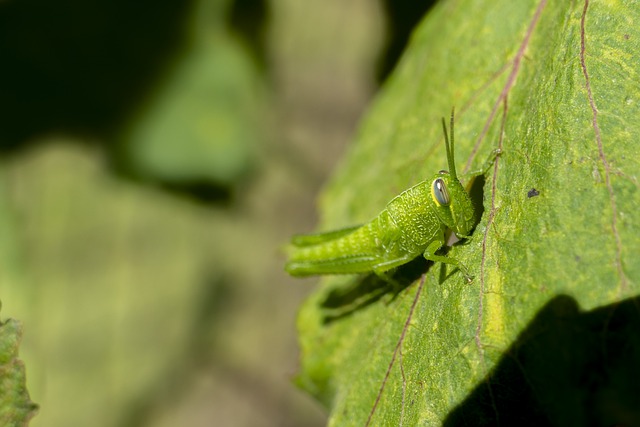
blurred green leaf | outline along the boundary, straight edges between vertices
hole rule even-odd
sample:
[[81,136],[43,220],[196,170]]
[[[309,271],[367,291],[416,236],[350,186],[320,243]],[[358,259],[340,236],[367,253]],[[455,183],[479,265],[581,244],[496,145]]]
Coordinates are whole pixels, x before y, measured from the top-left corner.
[[0,425],[8,427],[27,426],[31,418],[36,414],[37,406],[30,400],[25,381],[25,371],[23,363],[18,358],[18,348],[22,335],[20,323],[15,320],[10,319],[0,325]]
[[225,8],[218,2],[202,0],[194,15],[190,41],[165,78],[140,112],[123,138],[123,152],[132,171],[136,175],[164,182],[181,184],[212,183],[219,185],[231,185],[249,172],[255,163],[253,152],[265,138],[265,126],[264,111],[266,92],[256,59],[252,58],[249,51],[224,25]]
[[[638,295],[640,238],[640,201],[638,190],[640,124],[638,60],[640,11],[629,2],[574,2],[462,0],[439,3],[413,35],[412,44],[363,123],[358,140],[322,197],[323,230],[367,222],[395,195],[446,166],[440,118],[456,106],[456,154],[458,167],[478,168],[491,151],[501,145],[503,152],[484,181],[484,215],[470,240],[449,250],[468,267],[475,280],[469,286],[458,271],[436,263],[427,269],[424,286],[414,284],[386,303],[361,303],[366,289],[354,277],[329,277],[303,307],[299,319],[302,367],[298,382],[332,409],[331,425],[439,425],[482,383],[497,389],[486,404],[492,416],[499,417],[500,399],[513,397],[510,383],[491,383],[491,374],[501,360],[511,358],[525,379],[536,375],[526,359],[507,351],[549,302],[564,294],[588,311]],[[597,335],[568,335],[542,353],[575,354],[576,347],[611,356],[576,373],[559,365],[546,365],[549,377],[562,378],[578,390],[588,378],[610,381],[608,365],[626,345],[637,351],[637,341],[621,339],[614,346]],[[364,292],[336,316],[326,306],[344,286]],[[589,402],[597,401],[601,389],[595,386],[591,393],[575,395],[581,410],[591,410]],[[526,381],[533,396],[543,396],[531,380]],[[600,331],[613,331],[618,326],[602,321]],[[548,403],[540,400],[541,410],[550,417]],[[613,416],[612,425],[626,418]],[[626,406],[627,414],[638,409]]]

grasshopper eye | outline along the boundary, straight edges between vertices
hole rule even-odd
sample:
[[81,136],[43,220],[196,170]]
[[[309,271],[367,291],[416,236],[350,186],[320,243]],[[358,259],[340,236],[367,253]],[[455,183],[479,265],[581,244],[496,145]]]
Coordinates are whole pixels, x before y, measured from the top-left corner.
[[437,177],[434,181],[432,185],[432,193],[437,203],[442,206],[448,206],[450,203],[450,197],[444,181],[443,179]]

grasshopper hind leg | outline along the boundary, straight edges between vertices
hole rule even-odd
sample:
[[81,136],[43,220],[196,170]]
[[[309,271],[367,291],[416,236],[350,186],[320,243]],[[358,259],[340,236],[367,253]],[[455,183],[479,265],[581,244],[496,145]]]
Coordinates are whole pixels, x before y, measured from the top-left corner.
[[370,272],[376,263],[375,257],[368,255],[361,255],[357,256],[347,256],[323,259],[316,260],[300,259],[294,259],[288,262],[285,266],[285,270],[290,274],[294,276],[306,276],[322,274],[356,274]]
[[352,233],[362,226],[352,226],[354,227],[349,227],[332,231],[311,234],[299,235],[294,236],[291,243],[295,246],[300,247],[312,246],[328,242],[334,240]]

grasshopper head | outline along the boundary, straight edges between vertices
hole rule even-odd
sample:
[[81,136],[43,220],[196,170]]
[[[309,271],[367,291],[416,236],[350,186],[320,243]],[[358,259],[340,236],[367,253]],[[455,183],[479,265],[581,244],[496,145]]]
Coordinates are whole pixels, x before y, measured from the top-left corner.
[[436,213],[439,219],[459,237],[468,236],[474,225],[475,219],[474,205],[469,196],[460,182],[454,175],[446,171],[440,171],[433,179],[431,186],[431,193]]
[[435,208],[436,213],[440,220],[459,237],[468,236],[474,225],[475,215],[473,204],[468,194],[458,179],[455,167],[454,150],[454,135],[453,131],[454,117],[453,109],[450,122],[451,137],[450,141],[447,134],[446,124],[444,118],[442,120],[449,171],[441,171],[434,177],[431,187],[431,193]]

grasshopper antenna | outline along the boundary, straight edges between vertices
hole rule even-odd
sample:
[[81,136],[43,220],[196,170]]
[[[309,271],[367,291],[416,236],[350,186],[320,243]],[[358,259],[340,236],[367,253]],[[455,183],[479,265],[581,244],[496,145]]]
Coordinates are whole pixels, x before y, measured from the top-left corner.
[[455,167],[454,154],[454,108],[452,108],[451,116],[450,121],[450,129],[451,139],[449,140],[447,131],[446,124],[444,117],[442,118],[442,122],[445,139],[445,144],[448,163],[449,171],[453,178],[457,179],[457,175]]

